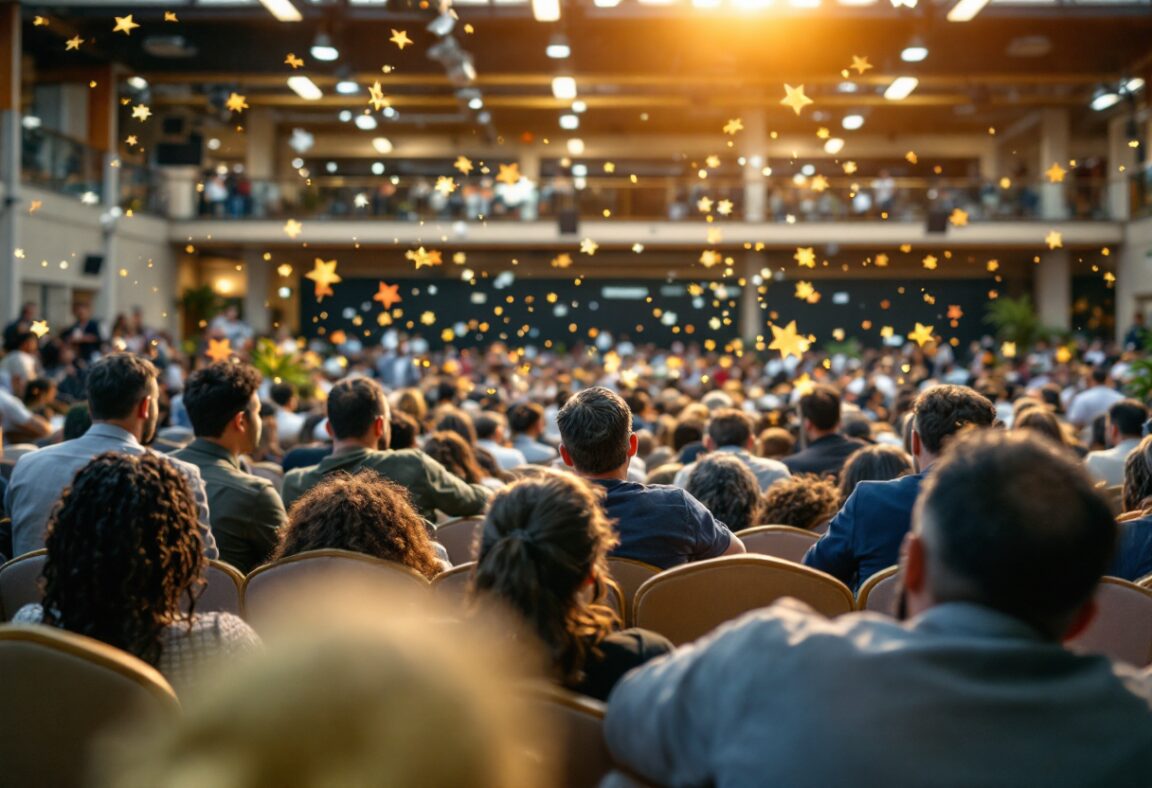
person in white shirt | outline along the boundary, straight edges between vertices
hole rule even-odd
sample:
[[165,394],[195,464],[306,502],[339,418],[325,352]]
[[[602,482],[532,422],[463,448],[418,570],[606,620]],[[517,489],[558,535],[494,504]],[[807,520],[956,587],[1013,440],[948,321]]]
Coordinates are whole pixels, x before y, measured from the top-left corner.
[[501,414],[488,411],[483,413],[474,420],[477,437],[477,446],[485,450],[495,458],[503,470],[508,470],[527,464],[527,460],[522,452],[506,445],[506,420]]
[[1148,409],[1136,399],[1122,399],[1111,406],[1108,411],[1106,425],[1106,437],[1111,448],[1089,453],[1084,461],[1089,474],[1094,480],[1106,483],[1110,488],[1124,483],[1126,457],[1140,444],[1144,425],[1148,418]]
[[307,419],[306,415],[297,413],[298,398],[295,386],[289,383],[281,383],[271,386],[270,396],[276,407],[277,436],[281,447],[286,450],[292,448],[300,442],[300,433]]
[[1125,398],[1109,384],[1108,371],[1101,367],[1093,367],[1086,381],[1090,386],[1076,395],[1072,400],[1068,409],[1067,418],[1070,423],[1079,428],[1090,425],[1095,418],[1106,413],[1111,405]]
[[17,397],[22,397],[26,385],[32,380],[41,376],[42,372],[37,356],[38,348],[38,340],[35,334],[29,331],[18,336],[16,347],[0,360],[0,375],[7,384],[10,391]]
[[557,450],[539,440],[545,431],[544,409],[536,403],[519,403],[511,408],[508,413],[508,422],[512,432],[512,447],[521,452],[528,463],[549,463],[558,457]]
[[49,435],[52,431],[50,424],[47,420],[32,413],[18,398],[0,388],[0,434],[5,434],[9,441],[14,443],[30,441]]

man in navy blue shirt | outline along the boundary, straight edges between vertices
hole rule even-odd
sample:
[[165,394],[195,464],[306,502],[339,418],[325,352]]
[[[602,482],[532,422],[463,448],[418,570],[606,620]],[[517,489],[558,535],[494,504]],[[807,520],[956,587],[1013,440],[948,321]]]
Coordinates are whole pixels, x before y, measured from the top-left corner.
[[640,484],[627,481],[628,466],[637,449],[637,438],[632,431],[631,412],[620,395],[602,387],[595,387],[576,393],[559,411],[557,421],[562,440],[560,451],[563,461],[579,475],[604,489],[606,493],[604,504],[607,515],[615,521],[621,542],[611,555],[644,562],[663,569],[698,560],[745,552],[744,544],[696,499],[679,487]]
[[830,523],[827,532],[805,554],[802,563],[833,575],[855,589],[870,576],[898,562],[900,545],[910,529],[912,513],[924,476],[936,461],[949,437],[963,430],[990,427],[997,417],[993,403],[969,387],[942,385],[927,389],[917,398],[914,408],[911,448],[918,473],[888,481],[866,481],[859,484]]

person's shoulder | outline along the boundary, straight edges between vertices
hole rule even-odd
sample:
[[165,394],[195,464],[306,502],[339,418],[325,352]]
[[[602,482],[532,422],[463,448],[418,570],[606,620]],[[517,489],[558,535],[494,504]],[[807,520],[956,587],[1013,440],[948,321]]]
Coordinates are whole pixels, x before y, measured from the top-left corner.
[[[212,635],[226,640],[237,639],[247,639],[255,636],[255,632],[248,623],[238,616],[232,613],[220,611],[199,612],[193,616],[192,631]],[[183,628],[178,624],[176,628]]]
[[645,629],[636,627],[618,631],[610,634],[600,643],[601,650],[608,654],[613,652],[625,655],[635,655],[639,663],[672,652],[675,648],[673,643],[661,634]]
[[15,624],[37,624],[42,623],[44,611],[42,605],[38,603],[29,603],[21,607],[12,618],[10,623]]

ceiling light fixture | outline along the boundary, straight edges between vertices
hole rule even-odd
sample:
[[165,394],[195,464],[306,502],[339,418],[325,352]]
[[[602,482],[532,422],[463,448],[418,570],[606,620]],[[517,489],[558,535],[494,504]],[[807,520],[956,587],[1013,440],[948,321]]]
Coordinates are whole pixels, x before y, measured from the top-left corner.
[[1145,79],[1137,77],[1127,80],[1124,84],[1124,90],[1128,93],[1133,95],[1140,91],[1145,85]]
[[348,122],[352,120],[352,112],[349,110],[343,110],[338,113],[338,119],[342,122]]
[[571,48],[566,36],[561,33],[557,33],[552,36],[546,48],[546,56],[552,59],[565,59],[569,57],[571,53]]
[[294,76],[287,79],[288,87],[294,91],[297,95],[306,100],[313,101],[322,98],[323,94],[320,88],[307,76]]
[[558,76],[553,78],[552,83],[552,91],[555,98],[563,100],[568,100],[575,99],[577,92],[576,80],[570,76]]
[[382,155],[387,155],[393,151],[394,147],[390,140],[384,137],[377,137],[372,140],[372,146],[376,152]]
[[557,22],[560,18],[560,0],[532,0],[532,9],[535,20],[539,22]]
[[1121,96],[1114,90],[1110,88],[1099,88],[1095,93],[1090,103],[1091,110],[1099,111],[1103,111],[1117,104],[1121,100]]
[[953,22],[965,22],[970,21],[980,13],[990,0],[959,0],[953,8],[948,12],[947,17],[948,21]]
[[899,101],[905,99],[914,91],[918,84],[918,79],[910,76],[902,76],[896,78],[888,87],[884,93],[885,99],[892,101]]
[[147,80],[139,76],[131,76],[126,81],[128,85],[136,90],[141,91],[148,89],[148,84]]
[[359,129],[367,131],[376,130],[378,123],[375,117],[369,114],[361,114],[356,117],[355,124]]
[[585,144],[583,140],[579,138],[572,138],[567,141],[567,149],[569,154],[573,156],[582,156],[585,150]]
[[484,105],[483,101],[481,97],[472,97],[468,102],[468,107],[475,111],[482,109]]
[[260,0],[261,4],[278,20],[282,22],[298,22],[302,20],[302,16],[299,10],[288,0]]
[[576,100],[572,102],[571,108],[572,112],[579,114],[583,113],[588,109],[585,101],[581,100]]
[[865,120],[863,116],[864,115],[856,114],[845,115],[841,122],[842,127],[846,130],[852,131],[860,129],[864,124]]
[[919,44],[911,44],[901,51],[901,61],[912,63],[922,62],[927,58],[929,51],[926,46]]
[[334,46],[330,36],[326,33],[322,32],[317,34],[310,51],[312,57],[318,60],[328,62],[337,60],[339,56],[339,50]]
[[359,84],[352,80],[346,79],[342,79],[335,84],[335,89],[338,94],[345,95],[350,95],[358,93],[361,90]]
[[620,0],[593,0],[595,6],[599,8],[615,8],[620,4]]
[[833,137],[825,141],[824,146],[824,152],[830,155],[835,155],[841,152],[845,144],[845,139]]
[[576,130],[579,126],[579,117],[574,114],[562,114],[559,119],[559,124],[562,129],[569,130]]

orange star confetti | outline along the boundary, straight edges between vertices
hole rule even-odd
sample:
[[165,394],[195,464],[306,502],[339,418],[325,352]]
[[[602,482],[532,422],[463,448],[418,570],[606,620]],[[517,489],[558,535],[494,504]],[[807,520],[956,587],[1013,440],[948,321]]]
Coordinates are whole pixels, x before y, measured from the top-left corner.
[[229,338],[222,339],[209,339],[209,347],[205,350],[204,355],[215,363],[219,363],[229,360],[233,353]]
[[796,283],[794,296],[798,299],[804,301],[809,301],[816,292],[812,282],[800,280]]
[[1050,250],[1054,250],[1063,246],[1062,238],[1062,234],[1056,230],[1052,230],[1045,236],[1045,242]]
[[872,69],[874,67],[870,64],[867,56],[861,57],[854,55],[852,57],[852,63],[850,67],[856,70],[859,75],[863,74],[868,70]]
[[964,315],[961,305],[949,305],[947,316],[949,320],[960,320]]
[[293,53],[287,53],[284,63],[293,69],[297,69],[304,66],[304,60]]
[[802,84],[795,88],[785,83],[786,97],[779,103],[793,109],[797,115],[801,114],[802,109],[806,106],[814,103],[811,99],[806,96],[804,92],[804,86]]
[[179,22],[176,12],[169,11],[165,11],[163,19],[165,23],[172,22]]
[[926,255],[922,261],[923,267],[928,270],[935,270],[938,266],[938,258],[932,255]]
[[473,169],[473,164],[471,160],[463,155],[459,155],[454,163],[454,167],[464,175],[468,175]]
[[853,161],[845,161],[842,166],[844,173],[850,175],[856,173],[858,169],[858,165]]
[[573,262],[571,255],[567,253],[560,253],[551,260],[551,266],[560,269],[565,269],[571,266]]
[[770,326],[773,335],[773,339],[768,349],[780,351],[782,360],[794,355],[799,360],[810,347],[809,340],[798,335],[796,321],[792,320],[783,329],[774,324]]
[[391,29],[392,35],[389,40],[391,42],[397,45],[397,46],[401,51],[407,46],[413,44],[413,41],[407,35],[406,31]]
[[815,268],[816,265],[815,258],[814,248],[810,247],[806,248],[797,248],[794,258],[801,267]]
[[933,340],[934,326],[927,326],[917,322],[913,331],[909,333],[908,338],[916,343],[921,347]]
[[66,41],[66,51],[79,50],[80,46],[85,42],[78,34],[72,38]]
[[131,31],[141,26],[133,21],[133,16],[130,14],[125,17],[115,17],[116,23],[112,32],[122,32],[130,36]]
[[284,233],[293,240],[301,234],[303,227],[301,223],[294,219],[289,219],[283,227]]
[[905,158],[909,163],[914,164],[918,164],[918,156],[914,151],[910,151],[905,154]]
[[882,253],[878,253],[874,258],[874,264],[878,267],[887,267],[889,264],[889,255]]
[[1064,181],[1067,171],[1058,164],[1060,163],[1054,163],[1044,172],[1050,183],[1059,183]]
[[138,139],[136,135],[128,135],[125,140],[125,144],[129,146],[134,146],[138,145]]
[[373,296],[373,300],[381,303],[383,309],[390,310],[397,303],[401,302],[402,299],[398,292],[399,286],[398,284],[389,285],[382,281],[378,284],[378,292]]
[[321,300],[324,296],[334,295],[330,285],[341,283],[342,279],[336,272],[337,260],[325,261],[318,257],[315,260],[313,270],[305,274],[305,278],[312,280],[315,284],[315,293],[317,300]]
[[949,218],[949,222],[956,227],[962,227],[968,225],[968,213],[960,208],[955,208],[952,212]]
[[514,185],[519,182],[522,176],[520,172],[518,163],[513,163],[509,165],[499,164],[499,173],[496,178],[497,181],[510,185]]
[[437,250],[427,250],[422,246],[415,250],[410,250],[405,253],[406,259],[413,261],[417,270],[423,267],[441,266],[442,262],[441,252]]
[[744,128],[741,117],[728,120],[728,121],[723,128],[723,133],[730,135],[734,135]]
[[240,112],[249,108],[245,96],[232,92],[226,101],[225,105],[228,110],[232,112]]
[[710,268],[722,262],[722,257],[716,250],[704,250],[699,258],[699,262],[707,268]]
[[29,214],[37,212],[42,206],[42,200],[31,200],[29,206]]

